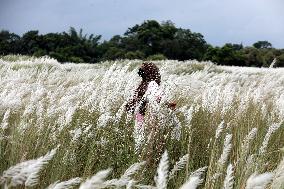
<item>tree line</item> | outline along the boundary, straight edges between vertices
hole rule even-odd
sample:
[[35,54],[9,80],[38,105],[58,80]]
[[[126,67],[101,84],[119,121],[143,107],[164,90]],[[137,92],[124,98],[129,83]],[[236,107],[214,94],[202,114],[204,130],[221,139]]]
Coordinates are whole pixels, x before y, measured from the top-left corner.
[[224,65],[249,66],[262,67],[268,67],[276,57],[276,66],[280,67],[284,67],[284,49],[279,49],[273,48],[272,44],[267,41],[259,41],[250,46],[245,47],[241,44],[234,44],[228,43],[221,47],[216,47],[211,45],[206,42],[202,34],[194,32],[189,29],[177,28],[172,21],[166,21],[160,23],[154,20],[148,20],[129,28],[123,35],[115,35],[109,40],[101,41],[101,35],[92,35],[83,34],[82,28],[77,32],[72,26],[68,32],[40,34],[38,30],[29,31],[20,36],[5,30],[0,31],[0,55],[17,54],[37,56],[47,55],[58,60],[60,62],[86,62],[95,63],[106,60],[125,59],[160,60],[166,59],[185,60],[191,59],[202,60],[209,60],[217,64]]

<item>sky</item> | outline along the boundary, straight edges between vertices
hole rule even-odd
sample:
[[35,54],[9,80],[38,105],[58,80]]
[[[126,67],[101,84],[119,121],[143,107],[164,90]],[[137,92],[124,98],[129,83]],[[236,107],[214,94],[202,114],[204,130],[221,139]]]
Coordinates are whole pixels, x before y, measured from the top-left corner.
[[123,35],[127,29],[146,20],[156,20],[160,22],[170,20],[179,28],[189,29],[193,32],[197,32],[202,34],[207,42],[215,46],[222,46],[226,43],[241,43],[246,46],[250,46],[254,43],[261,40],[267,40],[276,48],[284,48],[284,0],[73,0],[0,0],[0,30],[8,30],[19,35],[31,30],[38,30],[42,34],[53,32],[59,32],[68,31],[71,26],[78,30],[82,28],[84,34],[89,34],[102,35],[102,38],[107,40],[116,35]]

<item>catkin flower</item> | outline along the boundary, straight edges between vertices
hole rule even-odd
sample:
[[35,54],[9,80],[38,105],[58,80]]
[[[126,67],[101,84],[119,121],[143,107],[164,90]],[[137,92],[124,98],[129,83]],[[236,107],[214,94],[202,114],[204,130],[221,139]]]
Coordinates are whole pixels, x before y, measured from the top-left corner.
[[259,154],[264,154],[266,151],[268,144],[270,138],[273,133],[279,128],[280,128],[281,124],[279,123],[275,123],[273,124],[269,127],[267,132],[265,136],[262,144],[259,150]]
[[226,162],[228,158],[229,154],[231,150],[232,145],[231,142],[232,138],[232,134],[230,134],[226,135],[226,136],[224,144],[223,151],[218,161],[218,164],[221,166],[223,166]]

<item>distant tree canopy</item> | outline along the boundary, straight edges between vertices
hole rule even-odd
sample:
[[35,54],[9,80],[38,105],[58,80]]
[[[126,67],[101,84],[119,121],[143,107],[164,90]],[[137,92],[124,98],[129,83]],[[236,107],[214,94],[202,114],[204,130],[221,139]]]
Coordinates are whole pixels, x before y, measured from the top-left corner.
[[253,46],[258,49],[263,48],[272,48],[272,44],[267,41],[259,41],[255,43],[254,42]]
[[171,21],[167,21],[160,23],[154,20],[148,20],[129,28],[123,35],[115,35],[109,40],[101,41],[101,35],[89,35],[83,34],[82,28],[78,33],[72,26],[68,32],[41,34],[37,31],[29,31],[20,36],[5,30],[0,31],[0,55],[17,54],[40,56],[47,55],[56,59],[61,62],[87,62],[94,63],[106,60],[125,59],[160,60],[168,59],[183,60],[193,59],[200,60],[209,60],[218,64],[227,65],[268,67],[275,57],[277,59],[276,66],[284,67],[284,49],[277,49],[273,48],[272,44],[267,41],[259,41],[254,43],[252,47],[245,47],[241,44],[232,44],[228,43],[221,47],[214,47],[206,42],[202,34],[193,32],[189,29],[177,28]]
[[9,33],[8,31],[0,31],[0,54],[4,55],[9,54],[18,54],[38,56],[48,55],[56,59],[61,62],[95,62],[99,61],[99,53],[98,49],[99,41],[101,37],[100,35],[95,36],[93,35],[88,36],[82,34],[82,28],[79,33],[73,28],[71,27],[69,32],[57,33],[49,33],[44,35],[40,35],[38,31],[29,31],[21,37],[13,33]]

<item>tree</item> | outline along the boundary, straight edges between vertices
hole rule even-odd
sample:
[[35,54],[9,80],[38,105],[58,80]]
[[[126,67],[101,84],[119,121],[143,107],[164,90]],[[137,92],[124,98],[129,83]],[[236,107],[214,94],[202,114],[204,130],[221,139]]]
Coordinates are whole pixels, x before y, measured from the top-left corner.
[[162,49],[161,53],[165,55],[168,59],[184,60],[193,59],[202,60],[203,57],[208,47],[208,45],[201,34],[192,32],[188,29],[186,29],[179,28],[176,32],[173,39],[166,39],[161,42]]
[[136,51],[130,51],[125,54],[125,58],[128,59],[144,59],[145,58],[145,54],[142,52],[138,50]]
[[[88,36],[87,34],[83,34],[82,28],[78,33],[72,26],[68,32],[58,33],[51,33],[44,35],[40,36],[40,40],[42,38],[43,43],[39,46],[50,56],[57,59],[58,61],[63,62],[95,62],[99,61],[101,54],[98,47],[101,36],[92,34]],[[43,54],[41,53],[45,52],[39,49],[33,55]]]
[[261,56],[263,56],[264,62],[262,66],[265,67],[269,67],[276,56],[274,53],[275,52],[271,49],[262,49],[262,52],[260,52]]
[[40,56],[47,55],[56,59],[60,62],[97,62],[105,60],[126,59],[158,60],[165,59],[186,60],[190,59],[205,60],[209,60],[221,65],[253,66],[264,67],[269,66],[274,58],[277,58],[276,66],[284,66],[283,60],[284,50],[272,48],[272,44],[267,41],[259,41],[253,44],[253,47],[245,47],[241,44],[234,44],[228,43],[221,47],[214,47],[206,42],[202,34],[193,32],[190,29],[176,28],[173,22],[167,21],[159,23],[155,20],[147,20],[140,24],[137,24],[132,27],[128,28],[124,35],[115,35],[110,40],[101,42],[101,35],[88,34],[84,34],[82,28],[78,31],[71,26],[68,32],[41,34],[37,30],[27,31],[22,37],[4,30],[0,31],[0,55],[15,54],[20,54],[36,56]]
[[31,30],[33,31],[29,31],[22,35],[21,41],[23,46],[22,52],[23,54],[32,55],[38,50],[40,49],[40,44],[42,43],[41,39],[42,40],[41,36],[39,36],[39,31],[37,30]]
[[244,58],[240,50],[243,48],[242,45],[227,43],[229,44],[226,44],[222,47],[221,48],[217,47],[215,48],[211,46],[208,49],[204,57],[205,60],[210,60],[218,64],[225,65],[246,66],[245,65],[245,63]]
[[154,20],[149,20],[144,22],[140,25],[135,25],[134,27],[130,28],[125,32],[125,36],[129,38],[139,39],[138,40],[139,44],[141,44],[137,46],[141,48],[137,50],[141,50],[148,56],[154,54],[158,52],[160,48],[159,46],[160,42],[163,37],[163,33],[161,25],[156,21]]
[[20,36],[17,35],[8,31],[2,30],[0,33],[0,54],[5,55],[12,53],[12,54],[16,54],[20,53],[21,47],[22,46],[20,40]]
[[173,40],[175,36],[177,29],[171,21],[167,21],[160,24],[157,21],[153,20],[146,20],[148,21],[144,21],[141,25],[136,24],[134,27],[128,29],[124,34],[126,38],[125,42],[130,42],[139,48],[136,50],[139,50],[143,52],[146,56],[150,56],[150,55],[162,53],[163,49],[163,48],[162,44],[164,40]]
[[272,44],[267,41],[259,41],[255,43],[254,42],[253,46],[258,49],[271,48],[272,48]]
[[276,58],[276,67],[284,67],[284,53],[282,54]]
[[125,51],[122,49],[114,47],[109,47],[105,53],[104,52],[102,59],[100,60],[109,60],[124,59],[125,57],[126,51]]
[[261,67],[265,66],[265,60],[261,53],[260,49],[258,49],[250,47],[247,47],[245,48],[241,51],[245,59],[245,65],[248,66],[257,67]]
[[209,60],[216,64],[221,63],[221,58],[220,60],[219,54],[220,48],[218,47],[214,47],[210,45],[209,45],[205,54],[203,58],[203,60],[209,61]]

